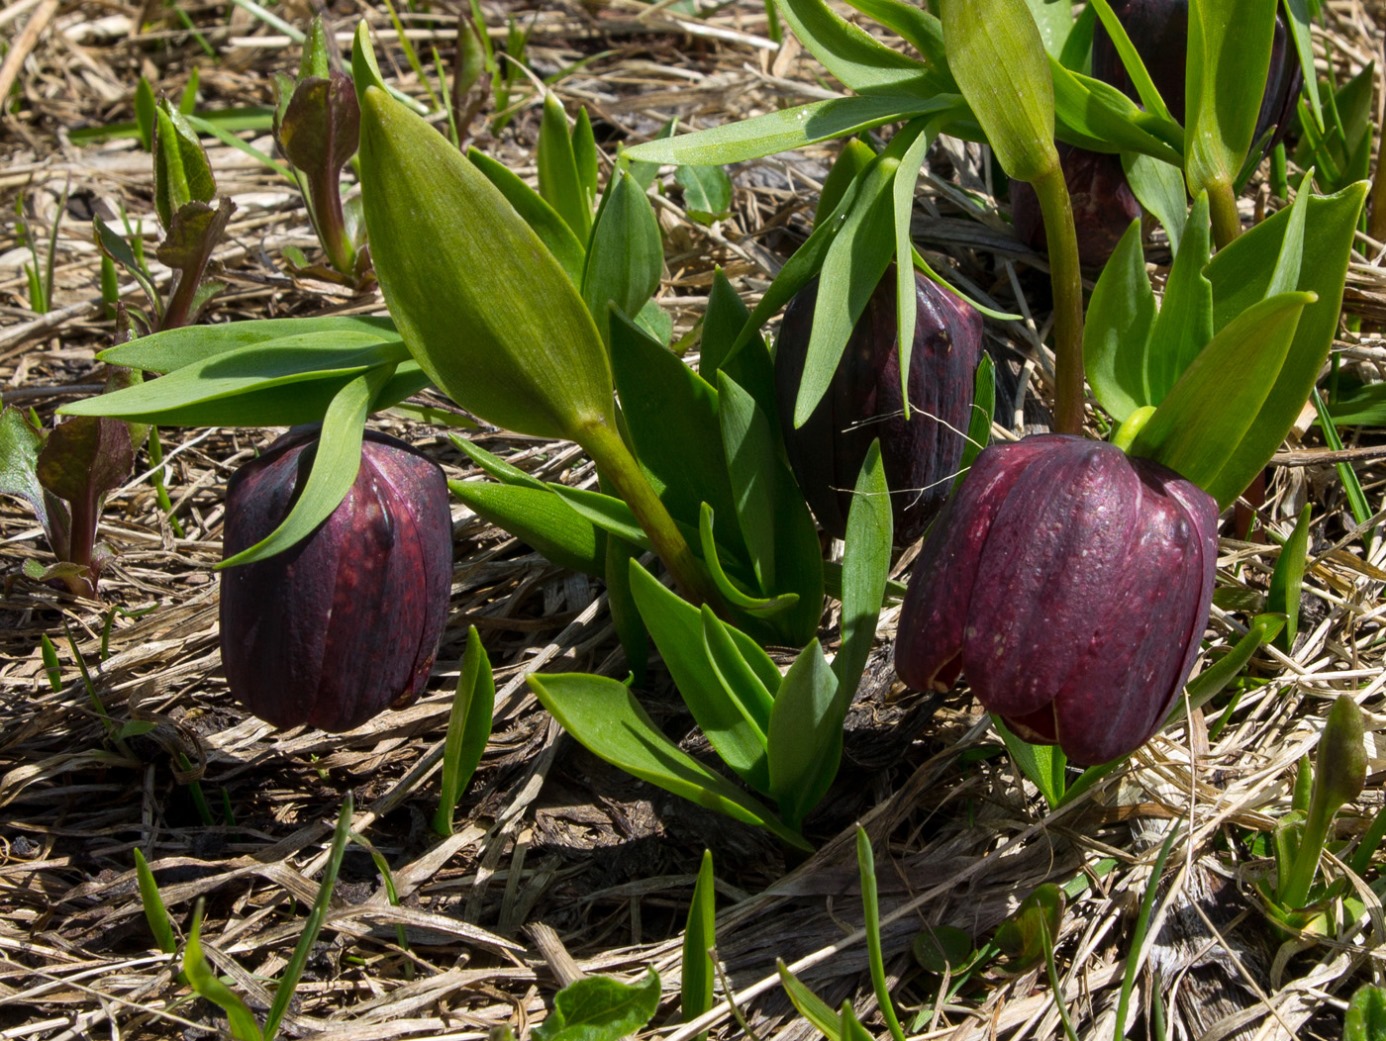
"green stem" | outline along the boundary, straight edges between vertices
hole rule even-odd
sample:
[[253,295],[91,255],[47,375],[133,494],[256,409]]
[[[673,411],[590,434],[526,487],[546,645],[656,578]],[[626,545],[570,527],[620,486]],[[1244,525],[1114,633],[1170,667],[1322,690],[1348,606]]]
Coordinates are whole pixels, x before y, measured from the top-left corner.
[[1223,249],[1238,237],[1242,232],[1241,219],[1237,209],[1236,194],[1230,181],[1210,181],[1203,186],[1208,192],[1210,212],[1214,241],[1219,250]]
[[600,420],[586,426],[576,438],[631,510],[648,536],[654,550],[674,578],[683,595],[696,604],[708,603],[715,608],[722,607],[721,599],[701,562],[697,559],[669,513],[642,472],[637,461],[611,423]]
[[1072,207],[1063,172],[1056,158],[1054,165],[1032,182],[1040,205],[1046,234],[1054,301],[1055,354],[1055,404],[1054,429],[1059,433],[1082,434],[1084,412],[1084,376],[1082,347],[1083,323],[1082,278]]
[[1336,809],[1327,805],[1327,801],[1321,794],[1322,785],[1316,785],[1313,797],[1288,880],[1282,891],[1278,894],[1282,906],[1292,910],[1301,908],[1305,905],[1327,838],[1328,830]]

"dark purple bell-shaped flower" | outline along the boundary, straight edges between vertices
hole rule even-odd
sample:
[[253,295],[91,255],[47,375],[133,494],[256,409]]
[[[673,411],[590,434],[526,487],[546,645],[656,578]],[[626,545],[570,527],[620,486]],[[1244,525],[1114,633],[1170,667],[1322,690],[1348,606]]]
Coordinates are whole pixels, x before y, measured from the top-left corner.
[[973,403],[975,376],[982,355],[983,317],[963,299],[919,273],[915,279],[917,319],[910,363],[910,419],[904,418],[897,344],[896,278],[893,269],[880,282],[854,328],[829,390],[802,428],[793,429],[793,411],[809,343],[818,284],[814,283],[800,292],[786,310],[776,349],[775,374],[780,420],[789,460],[804,495],[822,527],[836,538],[844,537],[852,491],[872,440],[880,438],[884,473],[891,490],[895,544],[904,546],[920,536],[943,502],[960,463]]
[[[448,490],[442,468],[415,449],[389,436],[367,431],[357,478],[341,504],[310,536],[284,552],[264,560],[228,568],[222,575],[220,618],[222,660],[232,694],[256,715],[282,728],[306,724],[335,732],[353,729],[388,707],[399,707],[411,701],[426,683],[446,619],[451,581],[452,543]],[[316,428],[295,428],[232,476],[227,493],[223,551],[227,558],[265,538],[285,518],[307,478],[318,441]]]
[[[1173,117],[1182,124],[1185,120],[1186,55],[1188,42],[1188,0],[1112,0],[1111,7],[1136,49]],[[1303,79],[1299,61],[1289,43],[1287,24],[1282,14],[1277,11],[1267,80],[1252,144],[1274,126],[1275,132],[1262,155],[1285,137]],[[1099,21],[1093,32],[1092,76],[1119,88],[1134,100],[1140,100],[1108,34]]]
[[1028,740],[1059,745],[1075,764],[1097,765],[1135,750],[1159,728],[1194,665],[1208,617],[1215,575],[1217,506],[1211,496],[1154,461],[1130,456],[1108,443],[1064,435],[1039,435],[984,449],[934,526],[916,562],[900,617],[895,657],[899,677],[916,689],[948,689],[961,673],[983,705]]

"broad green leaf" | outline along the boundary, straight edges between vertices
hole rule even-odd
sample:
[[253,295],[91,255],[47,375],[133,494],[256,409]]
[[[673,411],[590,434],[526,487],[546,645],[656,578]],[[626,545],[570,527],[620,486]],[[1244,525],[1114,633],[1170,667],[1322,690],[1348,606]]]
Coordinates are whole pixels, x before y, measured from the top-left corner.
[[1204,273],[1211,251],[1211,232],[1207,194],[1201,192],[1188,217],[1183,234],[1183,246],[1176,256],[1166,282],[1159,313],[1151,332],[1148,348],[1148,378],[1149,398],[1141,404],[1158,405],[1213,336],[1213,297],[1211,284]]
[[723,446],[732,488],[736,515],[752,567],[764,594],[798,593],[798,605],[772,620],[784,642],[799,646],[815,633],[822,610],[822,557],[815,525],[792,474],[781,456],[779,436],[751,396],[724,373],[719,374],[719,408]]
[[650,549],[648,537],[639,524],[627,503],[618,497],[584,489],[574,488],[555,483],[544,485],[561,497],[567,504],[602,530],[644,550]]
[[1277,0],[1190,0],[1188,47],[1186,66],[1186,125],[1185,172],[1191,191],[1232,185],[1250,149],[1269,67]]
[[1181,245],[1181,239],[1188,212],[1188,199],[1182,168],[1141,153],[1121,152],[1121,161],[1128,184],[1144,210],[1154,215],[1168,235],[1173,253],[1177,255]]
[[661,995],[660,977],[651,967],[636,984],[626,984],[606,976],[588,976],[567,985],[555,996],[554,1009],[548,1018],[534,1027],[531,1033],[534,1041],[618,1041],[639,1031],[647,1025],[658,1009]]
[[1070,30],[1062,51],[1057,57],[1059,64],[1072,71],[1083,73],[1088,72],[1090,65],[1090,55],[1095,27],[1097,20],[1095,7],[1089,3],[1084,6]]
[[454,495],[476,514],[531,546],[549,560],[561,567],[598,577],[604,574],[604,546],[601,532],[591,521],[576,511],[557,494],[549,489],[487,482],[449,481],[449,487]]
[[942,0],[942,24],[949,66],[1004,171],[1018,180],[1030,182],[1059,166],[1054,143],[1055,119],[1054,87],[1042,38],[1025,0]]
[[795,35],[822,65],[852,91],[861,94],[892,92],[930,96],[942,85],[928,66],[889,47],[863,30],[847,22],[832,10],[824,0],[775,0],[778,10]]
[[1025,0],[1040,33],[1045,50],[1056,59],[1060,57],[1074,22],[1072,9],[1070,0]]
[[632,593],[641,616],[686,705],[722,760],[751,787],[767,792],[768,778],[764,735],[753,721],[755,714],[740,704],[756,692],[744,693],[724,685],[722,678],[707,654],[700,611],[658,582],[639,564],[632,561],[630,575]]
[[487,451],[466,438],[455,435],[448,435],[453,445],[484,472],[499,482],[509,485],[519,485],[541,490],[550,488],[544,482]]
[[585,107],[579,107],[571,137],[575,166],[578,176],[578,181],[590,209],[598,194],[599,158],[594,134],[589,115]]
[[159,373],[165,373],[244,347],[267,344],[277,348],[317,347],[332,348],[366,347],[399,341],[399,337],[390,318],[334,316],[241,321],[209,326],[188,326],[161,331],[103,351],[97,357],[110,364]]
[[866,96],[837,98],[811,103],[689,134],[653,140],[625,150],[630,158],[649,162],[688,165],[728,165],[846,136],[887,124],[919,117],[956,112],[963,104],[957,94],[928,97],[893,94],[875,94]]
[[894,179],[901,163],[898,158],[885,153],[876,159],[862,176],[858,193],[843,199],[848,209],[823,255],[809,343],[795,406],[793,421],[796,429],[804,424],[827,392],[852,332],[894,255]]
[[[1309,198],[1305,218],[1306,233],[1297,289],[1317,294],[1317,300],[1304,308],[1291,347],[1273,387],[1242,442],[1232,449],[1222,475],[1208,491],[1222,504],[1230,503],[1245,487],[1249,478],[1262,468],[1282,442],[1301,411],[1327,357],[1338,325],[1348,263],[1367,186],[1360,182],[1332,196]],[[1214,291],[1214,329],[1220,329],[1266,294],[1291,214],[1284,210],[1249,230],[1216,254],[1206,271]]]
[[993,714],[992,719],[994,726],[1023,775],[1035,785],[1051,809],[1059,805],[1065,793],[1065,772],[1067,765],[1067,757],[1057,745],[1039,745],[1028,742],[1012,732],[1004,723],[1000,716]]
[[1277,638],[1278,647],[1286,653],[1290,653],[1298,632],[1299,611],[1306,561],[1312,506],[1306,503],[1289,538],[1285,540],[1275,566],[1266,596],[1266,610],[1285,616],[1285,626]]
[[810,848],[803,838],[780,822],[769,809],[721,775],[713,773],[666,738],[625,685],[605,677],[582,674],[532,674],[527,681],[540,702],[576,740],[596,756],[638,778],[688,800],[742,822],[766,828],[789,845],[806,850]]
[[721,269],[714,270],[713,281],[703,322],[699,350],[699,374],[709,383],[715,381],[717,372],[733,358],[732,350],[749,316],[749,311]]
[[674,176],[675,182],[683,189],[685,210],[690,217],[699,223],[710,224],[728,213],[732,197],[732,183],[722,166],[697,166],[687,165],[676,168]]
[[729,698],[733,700],[764,741],[775,694],[782,681],[782,676],[772,660],[752,641],[743,637],[738,644],[739,633],[722,622],[708,606],[704,605],[701,610],[704,643],[709,662],[723,684]]
[[769,765],[770,793],[776,800],[783,821],[798,830],[807,814],[825,794],[836,774],[842,737],[842,721],[836,711],[838,682],[822,654],[818,641],[814,638],[801,652],[785,676],[776,695],[768,728],[766,753]]
[[1386,426],[1386,383],[1368,383],[1338,394],[1328,405],[1329,414],[1337,426]]
[[177,211],[189,202],[209,202],[216,196],[216,187],[208,160],[195,131],[188,124],[185,118],[165,102],[156,110],[156,131],[154,143],[155,206],[161,223],[165,229],[170,228]]
[[592,210],[593,198],[586,193],[583,178],[579,173],[571,135],[563,106],[555,94],[547,91],[544,100],[537,152],[539,193],[564,219],[580,242],[587,243],[592,227]]
[[848,512],[842,563],[841,620],[841,646],[831,666],[838,680],[838,700],[834,707],[840,721],[845,718],[872,646],[891,564],[893,525],[888,486],[882,462],[879,441],[873,441],[863,462]]
[[1131,224],[1103,269],[1091,296],[1084,328],[1084,364],[1087,377],[1099,402],[1118,422],[1124,421],[1135,410],[1151,403],[1147,367],[1150,340],[1156,317],[1155,299],[1146,272],[1141,240],[1141,222],[1137,220]]
[[[531,435],[591,440],[590,429],[615,429],[611,375],[602,339],[580,296],[556,259],[490,181],[430,125],[380,89],[364,87],[360,160],[364,210],[373,262],[387,304],[406,345],[433,382],[460,405],[489,422]],[[358,32],[359,52],[368,47]]]
[[1309,187],[1312,176],[1312,171],[1302,179],[1295,201],[1289,208],[1289,215],[1281,239],[1279,253],[1270,280],[1264,293],[1267,297],[1292,290],[1298,285],[1304,250],[1304,235],[1309,201],[1313,194]]
[[[300,385],[318,381],[349,380],[363,373],[399,364],[409,357],[401,342],[397,341],[362,347],[336,348],[327,343],[279,349],[273,345],[252,344],[184,366],[164,376],[111,393],[72,402],[61,410],[71,415],[105,415],[132,420],[170,424],[193,415],[195,423],[208,424],[206,406],[244,395],[295,385],[300,395],[307,389]],[[293,419],[269,419],[268,424],[293,423]],[[291,395],[281,399],[286,406],[295,406]]]
[[50,526],[48,498],[37,476],[38,459],[44,443],[44,435],[29,423],[23,411],[19,407],[9,406],[0,411],[0,494],[12,495],[27,502],[46,532]]
[[371,401],[386,375],[384,370],[374,369],[348,383],[333,400],[324,418],[310,473],[300,490],[288,515],[271,533],[252,546],[218,563],[217,569],[263,560],[291,547],[310,535],[336,510],[352,487],[360,467],[362,434]]
[[135,122],[141,146],[145,152],[152,152],[157,119],[157,102],[151,85],[145,76],[141,75],[137,82],[134,98]]
[[697,877],[687,918],[682,947],[681,997],[681,1018],[687,1023],[710,1009],[713,1005],[716,968],[708,952],[716,943],[715,902],[715,887],[712,852],[705,849]]
[[1184,132],[1177,123],[1141,109],[1117,88],[1088,76],[1071,71],[1052,59],[1050,69],[1053,77],[1056,135],[1061,140],[1090,150],[1104,152],[1130,151],[1145,154],[1183,167]]
[[661,498],[674,517],[696,525],[702,502],[711,504],[720,522],[716,531],[722,544],[736,551],[740,544],[731,486],[722,451],[716,389],[665,348],[650,339],[624,317],[613,317],[611,347],[612,365],[627,430],[641,464],[662,486]]
[[1343,1041],[1382,1041],[1386,1036],[1386,988],[1367,983],[1360,986],[1354,993],[1348,1005],[1344,1018]]
[[850,186],[857,181],[877,155],[876,151],[858,135],[847,139],[824,180],[815,209],[814,220],[815,227],[835,210]]
[[527,185],[525,181],[503,164],[475,148],[468,150],[468,158],[502,194],[519,215],[533,230],[559,263],[574,286],[580,286],[586,257],[585,242],[579,240],[563,217],[540,195]]
[[1191,364],[1132,443],[1131,454],[1152,458],[1209,491],[1224,509],[1231,504],[1273,452],[1274,446],[1250,469],[1236,468],[1235,455],[1275,386],[1304,309],[1317,298],[1310,292],[1283,293],[1255,304],[1222,329]]
[[469,626],[444,744],[442,776],[438,807],[432,822],[435,833],[445,836],[452,834],[452,820],[457,801],[471,779],[485,750],[492,728],[495,688],[490,662],[475,626]]
[[592,231],[582,281],[582,297],[600,330],[609,333],[608,308],[633,319],[658,288],[663,268],[663,247],[657,220],[646,194],[627,172],[618,168],[613,174],[596,223]]

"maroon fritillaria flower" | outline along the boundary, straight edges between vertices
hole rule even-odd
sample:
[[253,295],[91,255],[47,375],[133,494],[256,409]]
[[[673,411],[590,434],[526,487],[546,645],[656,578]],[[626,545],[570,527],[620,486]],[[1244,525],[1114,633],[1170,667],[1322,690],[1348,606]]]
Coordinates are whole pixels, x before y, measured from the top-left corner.
[[984,706],[1029,740],[1058,744],[1073,762],[1091,766],[1135,750],[1157,730],[1195,663],[1210,607],[1215,572],[1217,506],[1203,490],[1151,460],[1128,456],[1112,444],[1064,435],[1040,435],[984,449],[932,530],[915,565],[900,618],[895,665],[903,681],[918,689],[948,689],[961,673]]
[[[222,576],[220,619],[222,660],[232,694],[256,715],[280,727],[310,724],[335,733],[355,728],[388,707],[400,707],[413,699],[426,683],[445,623],[451,583],[451,519],[446,479],[438,465],[402,441],[367,431],[356,481],[336,511],[305,540],[272,558],[227,569]],[[308,475],[317,444],[317,429],[301,428],[288,433],[232,477],[227,495],[223,553],[229,558],[270,534],[288,513]]]
[[804,496],[824,530],[843,538],[853,489],[872,440],[880,438],[883,466],[891,494],[895,543],[904,546],[918,538],[942,505],[961,460],[973,402],[975,378],[983,348],[983,321],[976,309],[946,288],[918,273],[915,277],[917,318],[910,362],[910,420],[904,419],[897,342],[896,281],[892,270],[880,282],[854,328],[827,393],[802,428],[792,428],[794,405],[805,364],[817,295],[817,282],[800,292],[786,310],[776,348],[775,375],[781,426],[790,463]]

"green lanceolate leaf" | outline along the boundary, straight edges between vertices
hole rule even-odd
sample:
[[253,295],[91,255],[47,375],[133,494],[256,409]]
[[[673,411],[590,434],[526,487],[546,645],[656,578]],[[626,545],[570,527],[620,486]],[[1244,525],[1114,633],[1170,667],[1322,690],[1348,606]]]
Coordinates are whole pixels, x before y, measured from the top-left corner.
[[601,531],[589,520],[577,512],[557,494],[549,489],[484,482],[449,481],[449,487],[453,494],[479,516],[523,541],[558,566],[597,577],[604,574],[604,542]]
[[169,916],[154,876],[141,850],[137,847],[133,850],[138,885],[146,920],[160,950],[167,954],[174,954],[177,946]]
[[560,214],[522,179],[498,161],[473,147],[468,152],[468,158],[497,188],[516,211],[534,231],[557,260],[575,286],[581,286],[583,269],[586,261],[586,241],[580,241]]
[[1344,1017],[1343,1041],[1379,1041],[1386,1036],[1386,989],[1372,984],[1363,984],[1352,996]]
[[[1339,320],[1347,267],[1367,185],[1362,181],[1332,196],[1308,198],[1304,222],[1313,232],[1306,234],[1296,289],[1316,294],[1317,300],[1304,308],[1284,365],[1247,433],[1233,450],[1217,482],[1207,490],[1222,504],[1233,501],[1279,447],[1301,411],[1327,357]],[[1219,330],[1262,297],[1272,283],[1277,260],[1292,214],[1282,211],[1253,228],[1216,254],[1206,271],[1214,292],[1214,329]]]
[[[1239,676],[1256,651],[1264,644],[1274,639],[1284,626],[1285,616],[1262,613],[1253,619],[1246,634],[1221,658],[1188,682],[1186,691],[1190,707],[1197,708],[1207,703]],[[1182,704],[1176,703],[1174,712],[1182,717],[1185,710]]]
[[1186,114],[1187,134],[1185,170],[1192,191],[1232,184],[1251,146],[1270,61],[1276,0],[1190,0],[1188,50],[1186,69]]
[[1188,212],[1187,190],[1181,168],[1172,164],[1141,153],[1123,152],[1121,158],[1124,173],[1131,189],[1144,210],[1155,216],[1168,235],[1173,253],[1177,255],[1181,245],[1181,239]]
[[27,502],[45,531],[49,530],[51,522],[49,515],[50,503],[37,474],[38,460],[45,440],[41,431],[30,424],[23,410],[11,405],[0,410],[0,494],[12,495]]
[[325,415],[310,474],[288,515],[278,527],[262,540],[218,564],[218,569],[265,559],[289,548],[308,536],[332,514],[351,489],[360,467],[362,433],[371,401],[385,378],[385,370],[375,369],[352,380],[334,398]]
[[583,674],[533,674],[527,680],[539,701],[577,741],[598,757],[636,777],[697,804],[743,822],[763,827],[794,847],[809,849],[803,838],[780,822],[768,808],[722,776],[714,773],[685,753],[664,735],[626,687],[610,678]]
[[786,642],[799,646],[815,633],[822,610],[822,560],[816,527],[791,472],[780,455],[778,435],[749,394],[724,373],[719,374],[719,414],[727,471],[730,476],[736,516],[762,594],[796,593],[800,597],[796,606],[771,620]]
[[[995,364],[989,355],[984,352],[974,379],[974,399],[959,469],[953,481],[952,489],[956,491],[976,457],[990,442],[992,419],[995,413],[996,395]],[[887,590],[893,584],[888,579]]]
[[699,350],[700,354],[699,369],[702,378],[709,383],[715,382],[717,372],[733,357],[732,350],[749,315],[749,311],[727,278],[720,266],[714,272],[713,281],[703,322]]
[[775,695],[783,679],[774,663],[755,643],[721,621],[711,609],[704,604],[701,613],[704,645],[708,659],[729,697],[760,736],[763,744]]
[[632,683],[643,686],[647,677],[650,654],[650,638],[635,601],[631,588],[631,567],[639,552],[633,545],[619,538],[606,538],[604,582],[606,586],[608,611],[621,646],[626,655]]
[[625,317],[613,319],[611,345],[613,370],[627,430],[640,462],[662,488],[661,498],[675,517],[695,525],[702,501],[711,504],[719,521],[718,538],[726,546],[736,551],[741,542],[735,519],[731,487],[721,447],[717,390],[664,347],[654,342]]
[[375,317],[335,317],[250,320],[209,326],[187,326],[161,331],[103,351],[97,357],[110,364],[159,373],[165,373],[244,347],[257,344],[286,349],[301,347],[343,348],[366,347],[398,341],[399,337],[391,319]]
[[858,27],[847,22],[834,12],[824,0],[776,0],[779,11],[796,36],[824,67],[850,89],[859,94],[894,92],[927,96],[944,84],[926,65],[889,47]]
[[753,618],[768,618],[794,607],[798,601],[798,595],[793,592],[770,597],[758,597],[747,592],[730,577],[723,566],[713,532],[714,510],[704,502],[700,512],[699,533],[702,558],[716,587],[728,605]]
[[452,834],[452,820],[456,804],[479,764],[491,732],[495,689],[490,662],[476,628],[469,626],[445,741],[439,804],[432,823],[435,833],[446,836]]
[[1025,741],[1006,727],[1000,716],[992,715],[993,724],[1022,774],[1034,784],[1051,808],[1058,807],[1065,793],[1065,772],[1067,765],[1067,757],[1057,745],[1038,745]]
[[1266,609],[1285,616],[1285,627],[1277,638],[1280,649],[1288,654],[1293,647],[1298,631],[1300,602],[1307,555],[1311,513],[1311,505],[1305,504],[1290,537],[1285,541],[1273,572],[1266,598]]
[[926,131],[920,133],[905,151],[895,172],[891,190],[893,205],[893,220],[895,240],[895,264],[897,319],[896,339],[900,377],[901,399],[904,404],[904,419],[910,419],[909,382],[910,365],[918,315],[918,299],[913,261],[914,248],[911,231],[915,188],[931,135]]
[[538,177],[540,194],[565,220],[579,241],[586,242],[592,229],[592,213],[593,197],[587,193],[584,178],[580,176],[566,114],[562,104],[554,93],[546,93],[537,152]]
[[650,967],[638,983],[626,984],[609,977],[591,976],[580,979],[564,987],[555,997],[554,1008],[547,1019],[534,1027],[532,1034],[534,1041],[618,1041],[639,1031],[648,1024],[658,1009],[661,993],[659,975]]
[[845,717],[871,649],[889,575],[893,537],[893,522],[887,483],[881,458],[879,441],[873,441],[863,462],[848,512],[842,567],[841,647],[831,666],[838,680],[838,701],[834,708],[840,720]]
[[[764,734],[757,728],[754,702],[759,692],[750,686],[745,692],[726,684],[710,659],[703,639],[703,623],[700,611],[663,586],[640,565],[632,561],[630,575],[632,593],[641,616],[687,707],[724,762],[751,787],[767,792],[768,780]],[[749,700],[753,703],[749,709],[742,704]]]
[[1053,83],[1043,41],[1025,0],[944,0],[942,7],[943,34],[951,70],[1004,170],[1015,179],[1031,182],[1059,165],[1053,140],[1055,127]]
[[695,885],[686,924],[682,948],[681,1017],[686,1022],[694,1019],[712,1007],[714,996],[715,970],[709,951],[716,943],[715,908],[715,886],[713,872],[713,858],[710,850],[705,850]]
[[1038,28],[1046,51],[1056,59],[1061,56],[1068,36],[1073,27],[1073,13],[1069,0],[1027,0],[1027,4]]
[[1053,78],[1056,136],[1067,142],[1096,152],[1127,151],[1142,153],[1174,164],[1182,164],[1184,132],[1177,123],[1141,109],[1114,86],[1066,68],[1057,60],[1050,60],[1050,68]]
[[176,212],[190,202],[209,202],[215,197],[216,187],[209,163],[196,133],[181,114],[164,103],[156,111],[156,131],[154,144],[155,170],[155,205],[161,223],[165,229],[171,228]]
[[200,902],[194,914],[193,927],[184,951],[182,962],[183,971],[193,991],[221,1009],[226,1014],[232,1037],[239,1041],[262,1041],[263,1036],[254,1016],[239,996],[223,983],[210,968],[203,952],[200,939],[202,906]]
[[674,175],[675,181],[683,190],[685,213],[698,223],[710,224],[726,215],[730,207],[732,195],[732,186],[729,178],[722,166],[686,165],[677,168]]
[[769,763],[770,793],[776,800],[783,821],[798,830],[807,814],[828,790],[837,771],[842,735],[842,721],[836,712],[838,683],[815,638],[803,649],[785,676],[776,695],[767,735],[767,755]]
[[646,194],[627,172],[618,168],[613,175],[591,236],[582,281],[582,297],[600,330],[608,331],[608,309],[633,319],[658,288],[663,269],[663,246],[656,217]]
[[[1220,331],[1186,371],[1133,441],[1131,454],[1153,458],[1207,490],[1225,508],[1237,497],[1267,460],[1269,453],[1248,471],[1235,468],[1235,455],[1274,387],[1296,332],[1302,310],[1316,299],[1312,293],[1296,292],[1277,295],[1252,306]],[[1238,378],[1230,381],[1228,373],[1238,373]]]
[[1211,253],[1211,235],[1207,195],[1201,193],[1189,215],[1182,238],[1183,246],[1177,255],[1166,282],[1159,314],[1152,329],[1148,348],[1149,400],[1142,404],[1158,405],[1213,335],[1213,302],[1212,287],[1204,272]]
[[1136,410],[1152,403],[1148,374],[1149,344],[1156,317],[1154,295],[1145,269],[1140,220],[1130,225],[1103,269],[1091,296],[1084,328],[1084,365],[1087,377],[1099,402],[1120,423]]
[[[455,401],[484,419],[522,433],[584,441],[590,427],[614,427],[611,374],[600,335],[580,296],[553,255],[489,180],[429,124],[357,74],[363,95],[360,159],[364,209],[372,257],[389,310],[408,348],[431,379]],[[369,48],[358,32],[359,51]]]
[[1143,62],[1140,55],[1107,0],[1091,0],[1090,6],[1094,9],[1115,48],[1144,108],[1168,119],[1172,116]]
[[777,960],[777,968],[781,984],[790,1000],[803,1017],[831,1041],[839,1041],[841,1034],[841,1021],[837,1013],[815,993],[790,972],[782,960]]
[[945,82],[951,81],[943,39],[942,28],[938,18],[923,7],[904,0],[847,0],[852,7],[893,31],[918,51],[934,76]]
[[931,97],[890,94],[837,98],[820,101],[685,135],[649,141],[626,150],[625,155],[640,161],[686,165],[725,165],[800,148],[809,145],[848,136],[889,123],[962,110],[963,102],[956,94]]

